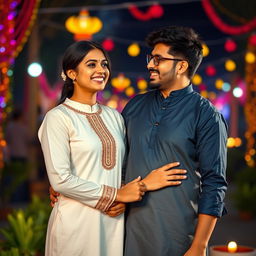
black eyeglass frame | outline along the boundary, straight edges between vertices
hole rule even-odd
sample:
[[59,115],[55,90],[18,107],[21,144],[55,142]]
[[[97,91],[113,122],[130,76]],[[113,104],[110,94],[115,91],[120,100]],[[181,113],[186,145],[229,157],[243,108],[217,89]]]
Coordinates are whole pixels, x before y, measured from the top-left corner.
[[[149,63],[153,58],[153,64],[156,66],[158,66],[162,60],[167,60],[180,61],[184,61],[183,59],[173,58],[168,58],[157,55],[155,55],[147,54],[146,57],[147,64],[149,64]],[[157,61],[155,58],[156,56],[158,59]]]

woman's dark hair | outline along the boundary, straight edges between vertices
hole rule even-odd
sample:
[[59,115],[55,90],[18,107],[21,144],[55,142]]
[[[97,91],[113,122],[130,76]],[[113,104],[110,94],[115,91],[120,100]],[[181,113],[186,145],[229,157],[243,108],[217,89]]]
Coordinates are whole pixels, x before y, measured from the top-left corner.
[[63,87],[60,100],[59,100],[58,104],[60,104],[64,102],[66,98],[68,98],[72,97],[74,90],[73,80],[68,77],[66,72],[71,69],[76,70],[77,67],[83,59],[89,52],[90,51],[94,49],[99,49],[103,53],[107,60],[108,64],[108,68],[111,74],[111,66],[110,59],[107,53],[98,43],[91,41],[79,41],[75,43],[74,43],[67,48],[64,54],[62,62],[62,66],[63,72],[66,77]]
[[169,54],[170,54],[184,58],[189,64],[188,71],[188,76],[191,80],[202,60],[203,55],[202,54],[202,43],[198,35],[192,28],[176,26],[169,26],[163,28],[156,31],[151,32],[146,39],[148,45],[153,48],[156,44],[161,43],[165,44],[170,46]]

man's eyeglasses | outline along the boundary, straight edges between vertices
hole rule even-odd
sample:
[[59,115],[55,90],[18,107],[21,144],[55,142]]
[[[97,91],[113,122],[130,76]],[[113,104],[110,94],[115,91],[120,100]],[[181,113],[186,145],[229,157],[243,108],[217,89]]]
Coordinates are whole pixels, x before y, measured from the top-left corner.
[[183,61],[182,59],[172,58],[168,58],[162,57],[158,55],[155,55],[147,54],[146,58],[147,60],[147,64],[149,64],[149,63],[153,58],[153,64],[156,66],[158,66],[161,61],[168,60],[179,61]]

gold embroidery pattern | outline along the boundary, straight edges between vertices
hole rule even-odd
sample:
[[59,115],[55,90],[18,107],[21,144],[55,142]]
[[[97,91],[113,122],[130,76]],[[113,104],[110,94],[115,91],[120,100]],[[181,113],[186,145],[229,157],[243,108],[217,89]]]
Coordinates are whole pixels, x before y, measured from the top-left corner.
[[100,116],[100,112],[101,114],[102,110],[99,106],[99,110],[95,113],[88,113],[81,111],[77,110],[66,104],[62,104],[65,106],[70,109],[86,116],[87,119],[93,129],[100,139],[101,140],[102,148],[102,163],[103,167],[107,170],[110,170],[114,168],[116,164],[116,144],[114,138],[104,123],[101,117]]
[[112,204],[114,201],[117,189],[115,188],[104,185],[103,186],[103,193],[96,206],[95,205],[95,209],[97,209],[104,212],[108,210],[108,209]]

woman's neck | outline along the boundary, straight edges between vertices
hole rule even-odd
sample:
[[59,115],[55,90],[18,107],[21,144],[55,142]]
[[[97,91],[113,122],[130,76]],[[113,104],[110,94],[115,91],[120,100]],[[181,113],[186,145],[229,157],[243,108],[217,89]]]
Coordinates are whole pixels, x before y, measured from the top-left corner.
[[85,104],[92,106],[92,105],[96,104],[97,98],[97,93],[89,93],[85,95],[79,94],[78,96],[74,91],[74,93],[70,99],[74,101],[76,101],[80,103]]

